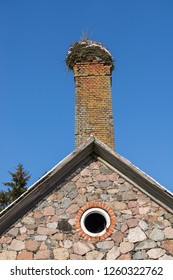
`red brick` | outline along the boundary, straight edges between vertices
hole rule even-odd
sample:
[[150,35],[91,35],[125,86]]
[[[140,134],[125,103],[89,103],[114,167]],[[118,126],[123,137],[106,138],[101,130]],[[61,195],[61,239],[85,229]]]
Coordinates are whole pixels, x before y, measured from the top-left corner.
[[95,61],[92,62],[86,62],[76,63],[73,69],[75,78],[76,94],[76,118],[75,116],[76,124],[75,133],[76,137],[75,141],[77,146],[85,142],[91,134],[95,136],[114,150],[114,135],[112,107],[111,86],[111,66]]

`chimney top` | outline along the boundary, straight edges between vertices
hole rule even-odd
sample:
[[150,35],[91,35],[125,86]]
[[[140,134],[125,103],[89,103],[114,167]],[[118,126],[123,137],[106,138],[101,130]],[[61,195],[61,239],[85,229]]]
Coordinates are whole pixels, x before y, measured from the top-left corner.
[[85,62],[91,62],[95,61],[106,64],[111,66],[111,72],[114,68],[114,61],[112,56],[108,50],[100,43],[90,40],[86,39],[88,40],[82,40],[78,42],[73,43],[70,48],[67,55],[66,60],[67,65],[70,70],[73,70],[73,68],[76,63]]

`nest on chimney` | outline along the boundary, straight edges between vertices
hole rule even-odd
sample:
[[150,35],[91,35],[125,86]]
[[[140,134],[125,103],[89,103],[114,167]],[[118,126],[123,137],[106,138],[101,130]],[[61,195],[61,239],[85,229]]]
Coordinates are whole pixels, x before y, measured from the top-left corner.
[[66,62],[68,66],[69,70],[73,70],[74,65],[79,62],[88,62],[97,61],[106,65],[110,65],[112,71],[114,68],[114,61],[109,51],[100,43],[94,41],[88,40],[81,40],[81,41],[73,43],[69,50],[66,58]]

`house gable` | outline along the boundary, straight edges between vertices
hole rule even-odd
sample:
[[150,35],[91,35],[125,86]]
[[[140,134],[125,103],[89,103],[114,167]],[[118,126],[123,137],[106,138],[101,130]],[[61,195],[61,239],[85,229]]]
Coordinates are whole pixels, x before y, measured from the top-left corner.
[[[64,160],[39,181],[29,189],[27,193],[2,213],[1,222],[4,228],[4,232],[1,236],[0,241],[0,259],[21,259],[25,258],[32,259],[171,259],[173,254],[173,231],[172,227],[173,219],[172,210],[169,206],[172,198],[170,194],[149,177],[137,169],[124,159],[113,152],[99,141],[92,137],[83,145]],[[95,205],[94,202],[101,203],[112,210],[115,216],[115,222],[113,230],[102,241],[102,238],[95,240],[86,238],[76,226],[76,219],[79,212],[84,207],[90,203],[91,207]],[[155,182],[155,185],[168,205],[162,202],[157,204],[158,196],[155,199],[152,192],[148,194],[146,189],[137,182],[132,182],[132,178],[129,172],[136,172],[137,176],[144,178],[148,185],[148,188]],[[117,163],[112,165],[114,159]],[[126,167],[128,173],[123,171]],[[5,221],[9,224],[5,227]],[[109,154],[109,158],[106,162],[106,160]]]
[[35,205],[64,181],[66,177],[73,173],[77,168],[92,158],[98,158],[106,164],[124,176],[154,200],[160,204],[165,207],[171,212],[173,212],[173,197],[171,193],[167,190],[161,186],[154,180],[133,165],[127,160],[111,149],[100,141],[94,137],[90,137],[87,142],[83,144],[58,164],[39,180],[33,185],[21,196],[4,210],[0,214],[0,234],[1,234],[18,219],[28,211]]

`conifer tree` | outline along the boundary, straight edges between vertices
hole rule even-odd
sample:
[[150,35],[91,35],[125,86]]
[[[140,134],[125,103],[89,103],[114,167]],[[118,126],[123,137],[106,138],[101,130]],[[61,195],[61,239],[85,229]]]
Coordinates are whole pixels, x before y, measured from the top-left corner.
[[0,191],[0,212],[2,210],[7,206],[8,206],[10,200],[9,193],[10,192]]
[[3,183],[4,186],[8,186],[8,190],[7,192],[1,191],[0,194],[0,208],[4,208],[7,206],[25,192],[27,188],[26,187],[27,183],[31,176],[30,177],[29,172],[24,170],[23,165],[19,163],[16,169],[16,171],[15,173],[9,172],[12,178],[11,182],[7,182]]

